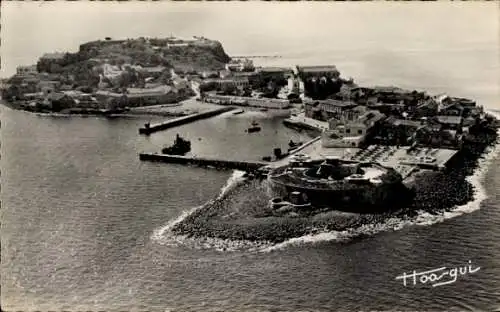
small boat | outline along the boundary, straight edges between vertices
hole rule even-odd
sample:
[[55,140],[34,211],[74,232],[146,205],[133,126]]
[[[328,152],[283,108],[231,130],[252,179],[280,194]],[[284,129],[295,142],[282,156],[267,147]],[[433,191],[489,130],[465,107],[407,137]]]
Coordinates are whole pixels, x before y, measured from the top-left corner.
[[250,126],[247,130],[248,133],[258,132],[262,129],[261,128],[257,122],[255,121],[254,120],[251,124],[251,128]]
[[234,110],[233,115],[235,115],[241,114],[245,111],[243,109],[239,109],[235,111]]
[[190,151],[191,149],[191,142],[182,138],[177,134],[176,138],[173,145],[163,148],[162,151],[163,154],[178,155],[184,155]]

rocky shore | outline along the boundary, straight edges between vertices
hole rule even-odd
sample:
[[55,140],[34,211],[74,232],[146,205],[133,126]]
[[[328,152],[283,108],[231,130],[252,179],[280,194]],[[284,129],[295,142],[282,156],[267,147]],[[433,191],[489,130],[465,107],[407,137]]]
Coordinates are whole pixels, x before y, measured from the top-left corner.
[[222,197],[210,202],[187,217],[173,228],[175,234],[198,237],[211,237],[223,239],[278,242],[291,238],[322,231],[336,230],[341,231],[367,224],[380,222],[393,215],[387,214],[360,214],[336,211],[323,211],[311,216],[283,217],[272,216],[268,203],[271,198],[267,192],[266,182],[254,180],[245,180],[228,192]]
[[484,153],[487,147],[497,142],[497,133],[492,131],[481,136],[483,142],[466,145],[460,153],[452,162],[449,169],[444,172],[425,171],[417,175],[414,182],[416,194],[414,201],[410,206],[391,212],[375,214],[360,214],[330,210],[322,211],[310,216],[282,217],[272,216],[268,203],[271,197],[267,190],[267,181],[251,180],[241,180],[223,195],[207,204],[184,219],[173,228],[174,233],[195,237],[211,237],[223,239],[280,242],[292,238],[323,231],[343,231],[357,228],[364,225],[373,225],[394,217],[405,218],[413,218],[419,210],[435,214],[450,210],[457,206],[466,204],[474,199],[474,187],[465,179],[477,169],[479,159]]

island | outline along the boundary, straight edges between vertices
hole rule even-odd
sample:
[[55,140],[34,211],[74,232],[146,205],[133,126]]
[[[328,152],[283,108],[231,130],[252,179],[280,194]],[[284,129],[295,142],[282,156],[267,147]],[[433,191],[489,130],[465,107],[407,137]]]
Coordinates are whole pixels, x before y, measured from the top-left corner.
[[[257,67],[248,57],[232,58],[226,54],[220,42],[202,37],[183,39],[171,37],[165,39],[149,38],[114,40],[110,38],[81,44],[77,53],[50,53],[41,57],[35,66],[19,66],[16,75],[2,82],[2,97],[6,105],[27,111],[72,114],[154,114],[158,106],[175,105],[187,99],[194,111],[177,110],[176,116],[191,115],[157,124],[147,124],[138,132],[147,134],[238,108],[233,114],[242,114],[244,110],[256,109],[265,114],[285,111],[284,125],[310,135],[310,141],[298,143],[291,141],[285,151],[280,147],[274,148],[274,157],[265,154],[260,161],[217,159],[184,156],[190,149],[190,142],[177,136],[174,145],[163,149],[161,154],[140,154],[140,160],[200,165],[237,170],[242,173],[222,194],[195,210],[171,228],[175,234],[197,237],[210,237],[223,239],[280,242],[290,238],[330,230],[342,231],[380,222],[395,217],[412,218],[420,211],[440,213],[468,203],[474,198],[474,188],[468,180],[489,148],[497,142],[499,121],[473,100],[441,94],[433,95],[421,90],[407,90],[392,86],[359,86],[352,78],[344,79],[335,65],[298,65],[287,67]],[[169,107],[164,115],[175,114]],[[259,124],[252,124],[254,128],[260,130]]]
[[[303,113],[285,120],[295,128],[316,129],[317,138],[280,159],[248,172],[218,197],[193,212],[173,227],[174,233],[196,237],[214,237],[222,239],[279,242],[292,238],[324,231],[348,231],[366,225],[380,223],[395,217],[411,220],[419,212],[438,214],[466,204],[474,198],[474,187],[468,180],[489,147],[498,142],[498,121],[470,100],[442,96],[428,96],[398,89],[398,98],[407,98],[408,102],[394,101],[396,103],[378,102],[385,97],[373,99],[374,105],[367,104],[355,87],[351,96],[353,102],[335,99],[307,102]],[[373,95],[376,89],[365,88],[365,94]],[[413,95],[426,98],[413,104]]]
[[104,39],[82,44],[76,53],[63,52],[47,53],[40,57],[36,65],[19,66],[15,75],[2,81],[1,95],[5,103],[13,108],[36,112],[43,112],[67,114],[104,114],[128,111],[134,108],[176,103],[195,96],[192,85],[196,78],[211,72],[223,69],[230,59],[219,42],[201,37],[186,39],[171,37],[163,39],[153,38],[143,38],[115,40],[108,37]]

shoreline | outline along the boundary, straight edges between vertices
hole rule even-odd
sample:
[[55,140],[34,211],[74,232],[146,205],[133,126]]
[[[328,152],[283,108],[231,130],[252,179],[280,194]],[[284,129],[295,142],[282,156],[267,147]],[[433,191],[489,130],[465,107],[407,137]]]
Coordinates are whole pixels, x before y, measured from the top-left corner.
[[213,107],[219,107],[219,105],[212,105],[214,104],[204,105],[199,103],[192,98],[176,103],[155,105],[129,108],[127,111],[118,111],[114,112],[110,111],[103,111],[99,112],[95,109],[80,111],[65,112],[33,111],[19,107],[18,104],[5,101],[5,100],[0,99],[0,104],[10,109],[25,112],[40,117],[76,117],[80,118],[91,117],[114,118],[166,117],[168,118],[183,117],[198,113]]
[[[192,239],[209,239],[229,241],[245,241],[255,243],[269,242],[275,244],[279,244],[302,237],[320,235],[325,232],[346,233],[367,227],[376,227],[396,218],[402,221],[411,223],[413,219],[418,219],[420,214],[424,213],[430,216],[436,216],[447,213],[451,213],[458,207],[464,207],[478,200],[478,186],[471,180],[481,168],[481,160],[494,149],[500,145],[498,131],[490,141],[476,150],[465,152],[456,162],[450,172],[428,172],[416,176],[417,183],[417,195],[411,205],[392,212],[365,214],[354,213],[331,210],[322,212],[306,217],[280,217],[266,216],[267,202],[270,198],[263,184],[254,180],[248,180],[244,178],[234,179],[223,190],[217,198],[192,211],[170,226],[171,235],[182,236]],[[444,195],[434,190],[439,188],[449,190]]]

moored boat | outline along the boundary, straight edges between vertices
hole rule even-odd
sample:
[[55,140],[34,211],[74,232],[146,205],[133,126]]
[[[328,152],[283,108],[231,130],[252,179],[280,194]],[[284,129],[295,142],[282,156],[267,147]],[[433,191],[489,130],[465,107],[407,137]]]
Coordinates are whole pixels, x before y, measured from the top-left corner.
[[162,151],[163,154],[178,155],[184,155],[190,151],[191,149],[191,142],[187,140],[184,139],[177,134],[173,145],[163,148]]
[[260,131],[261,129],[260,125],[255,121],[254,120],[251,124],[251,125],[247,130],[248,133],[251,133]]

